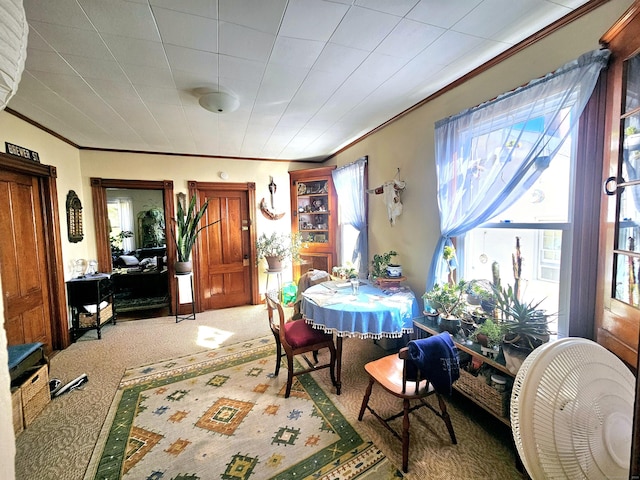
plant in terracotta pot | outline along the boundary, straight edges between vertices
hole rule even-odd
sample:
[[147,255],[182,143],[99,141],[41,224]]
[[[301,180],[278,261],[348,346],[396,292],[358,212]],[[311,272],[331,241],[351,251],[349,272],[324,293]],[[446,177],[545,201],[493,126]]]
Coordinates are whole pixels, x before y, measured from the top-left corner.
[[265,259],[267,262],[269,270],[276,271],[282,269],[284,263],[291,261],[295,261],[300,259],[300,250],[303,246],[302,237],[296,233],[288,233],[274,232],[269,235],[262,233],[257,240],[256,247],[258,260]]
[[172,219],[176,226],[176,232],[172,232],[177,248],[177,261],[175,267],[178,274],[192,272],[191,254],[200,231],[216,223],[221,222],[219,220],[200,227],[200,222],[204,215],[208,206],[208,201],[207,199],[199,209],[196,208],[196,195],[194,194],[190,200],[189,204],[185,212],[181,202],[177,202],[177,219]]
[[549,340],[551,332],[549,328],[549,316],[540,306],[543,301],[533,301],[527,302],[521,301],[515,293],[513,287],[508,284],[507,288],[495,286],[494,291],[496,302],[496,310],[501,318],[501,326],[503,333],[502,345],[508,369],[515,374],[528,354],[536,348]]

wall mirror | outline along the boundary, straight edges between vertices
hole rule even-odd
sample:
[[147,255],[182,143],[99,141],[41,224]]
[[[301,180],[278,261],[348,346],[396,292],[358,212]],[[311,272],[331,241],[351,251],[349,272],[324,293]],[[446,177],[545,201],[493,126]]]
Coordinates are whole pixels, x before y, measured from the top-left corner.
[[139,255],[142,249],[163,249],[169,261],[173,262],[174,240],[167,230],[168,220],[174,210],[173,181],[149,181],[91,178],[96,235],[97,256],[101,271],[112,271],[116,259],[122,255]]

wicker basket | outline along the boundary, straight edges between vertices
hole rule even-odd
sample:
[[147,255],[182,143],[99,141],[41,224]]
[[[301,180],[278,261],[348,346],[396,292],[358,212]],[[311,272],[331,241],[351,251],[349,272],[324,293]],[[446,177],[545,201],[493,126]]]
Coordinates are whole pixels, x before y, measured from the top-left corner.
[[23,423],[22,397],[20,388],[15,387],[11,389],[12,411],[14,433],[16,435],[23,431],[24,428]]
[[474,376],[464,369],[460,369],[460,377],[453,386],[459,390],[471,396],[479,402],[484,407],[500,417],[509,418],[509,401],[510,391],[500,392],[487,383],[486,379],[483,375]]
[[48,365],[43,365],[34,371],[20,387],[22,399],[22,406],[24,422],[24,426],[28,427],[49,402],[50,398],[48,371]]
[[[97,327],[97,315],[89,313],[81,313],[79,316],[79,328],[86,328]],[[113,308],[111,303],[110,303],[100,310],[100,325],[104,324],[112,318],[113,314]]]

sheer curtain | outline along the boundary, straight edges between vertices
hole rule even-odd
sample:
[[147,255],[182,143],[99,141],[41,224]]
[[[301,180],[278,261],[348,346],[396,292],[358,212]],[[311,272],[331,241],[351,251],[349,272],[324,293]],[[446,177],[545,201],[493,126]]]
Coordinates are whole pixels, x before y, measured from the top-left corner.
[[523,195],[547,167],[577,121],[593,90],[601,70],[607,65],[609,50],[599,50],[587,53],[557,70],[522,87],[502,95],[496,99],[437,122],[435,132],[435,150],[441,235],[433,256],[426,285],[428,290],[436,283],[447,282],[448,265],[443,259],[443,248],[451,243],[451,238],[461,235],[506,210],[512,203]]
[[[130,231],[135,233],[133,206],[133,202],[131,198],[125,198],[127,197],[118,199],[120,215],[120,219],[121,231]],[[134,250],[135,250],[135,234],[133,237],[125,238],[123,240],[123,249],[126,254]]]
[[366,173],[367,157],[362,157],[354,162],[334,170],[332,174],[334,184],[338,197],[340,226],[351,225],[357,232],[357,237],[350,261],[358,268],[360,278],[366,278],[368,271],[368,249],[367,226],[367,215],[365,202],[366,184]]

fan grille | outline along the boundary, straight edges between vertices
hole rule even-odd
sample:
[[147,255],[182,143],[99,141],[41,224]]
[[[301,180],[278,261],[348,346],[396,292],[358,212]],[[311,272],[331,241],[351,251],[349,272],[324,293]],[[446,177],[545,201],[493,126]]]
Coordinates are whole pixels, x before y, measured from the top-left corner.
[[522,364],[515,379],[511,399],[511,424],[516,447],[527,470],[533,479],[546,478],[571,479],[588,478],[627,478],[629,468],[635,377],[617,357],[600,345],[587,339],[570,337],[547,344],[533,351]]

